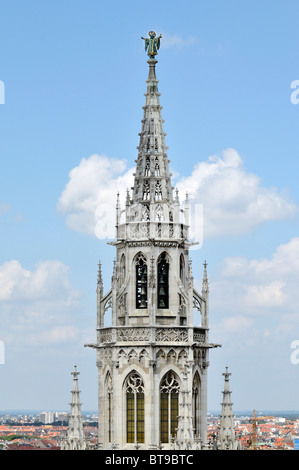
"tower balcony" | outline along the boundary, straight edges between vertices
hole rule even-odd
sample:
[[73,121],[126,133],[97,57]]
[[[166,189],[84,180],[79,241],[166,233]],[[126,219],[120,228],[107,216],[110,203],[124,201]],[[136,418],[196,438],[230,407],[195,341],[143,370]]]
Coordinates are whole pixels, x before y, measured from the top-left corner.
[[171,222],[135,222],[135,221],[117,225],[117,240],[130,240],[153,239],[166,239],[175,240],[188,239],[188,232],[189,226],[184,224]]
[[110,345],[124,346],[133,344],[138,346],[147,345],[177,345],[190,346],[194,344],[204,347],[214,347],[208,344],[208,328],[199,327],[165,326],[141,326],[135,327],[117,326],[119,327],[98,328],[98,347]]

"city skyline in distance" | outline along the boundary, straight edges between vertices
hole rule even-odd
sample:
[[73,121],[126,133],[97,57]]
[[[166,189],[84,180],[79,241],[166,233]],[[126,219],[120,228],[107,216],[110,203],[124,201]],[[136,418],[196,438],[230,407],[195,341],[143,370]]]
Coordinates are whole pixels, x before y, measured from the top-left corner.
[[[100,6],[88,0],[83,6],[76,2],[72,11],[64,5],[37,5],[30,1],[24,6],[19,0],[17,12],[8,2],[3,2],[2,11],[5,20],[0,36],[4,45],[0,59],[2,69],[0,79],[5,85],[5,103],[0,108],[1,135],[0,150],[2,169],[0,201],[0,340],[5,347],[5,360],[0,363],[1,409],[22,408],[69,409],[72,364],[78,364],[83,408],[97,409],[97,375],[94,354],[83,345],[94,341],[96,321],[96,280],[98,259],[102,260],[105,287],[109,286],[114,253],[99,227],[104,213],[114,218],[117,190],[121,192],[121,204],[133,170],[146,86],[147,66],[141,37],[152,29],[162,34],[157,70],[168,152],[176,186],[183,201],[187,189],[203,207],[204,229],[202,247],[192,252],[194,278],[200,283],[203,262],[207,260],[210,289],[210,340],[222,344],[222,348],[211,352],[208,376],[208,409],[220,409],[225,366],[230,369],[233,409],[299,409],[298,390],[298,364],[292,360],[292,343],[299,339],[297,290],[299,269],[298,250],[298,144],[299,108],[291,99],[294,89],[290,86],[299,76],[294,58],[298,33],[295,19],[299,6],[292,0],[283,5],[260,6],[256,1],[226,5],[191,2],[190,9],[167,1],[156,7],[160,11],[153,25],[149,23],[146,7],[134,2],[129,13],[119,1],[117,12],[110,5]],[[110,217],[103,219],[102,228],[112,226]]]

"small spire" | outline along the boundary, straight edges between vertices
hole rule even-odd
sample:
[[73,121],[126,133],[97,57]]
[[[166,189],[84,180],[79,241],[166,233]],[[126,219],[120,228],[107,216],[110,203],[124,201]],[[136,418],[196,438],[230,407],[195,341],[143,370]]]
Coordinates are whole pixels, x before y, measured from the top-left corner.
[[80,373],[77,371],[77,366],[75,363],[74,367],[74,371],[70,373],[74,376],[74,380],[78,380],[77,378]]
[[162,115],[161,116],[160,94],[158,90],[158,80],[156,76],[156,67],[157,61],[155,58],[160,45],[160,40],[161,36],[157,37],[155,33],[151,31],[148,38],[141,38],[145,40],[145,50],[148,50],[148,57],[149,71],[145,96],[145,104],[143,107],[142,129],[139,135],[140,139],[138,149],[138,157],[136,161],[136,171],[134,175],[134,183],[131,204],[141,203],[144,205],[148,205],[152,202],[159,204],[173,203],[171,177],[169,169],[169,161],[167,157],[167,147],[165,141],[165,136]]
[[231,373],[228,372],[228,367],[226,366],[225,372],[222,374],[225,378],[223,395],[221,416],[220,419],[220,425],[219,440],[218,445],[220,450],[236,450],[240,448],[238,440],[235,434],[232,408],[231,395],[229,380]]
[[129,191],[127,188],[126,199],[126,206],[130,206],[130,196]]
[[226,366],[226,369],[224,373],[222,374],[225,378],[225,382],[228,382],[229,380],[229,376],[232,374],[228,372],[228,366]]
[[116,208],[116,225],[119,225],[120,219],[120,203],[119,192],[117,193]]
[[185,202],[184,207],[184,211],[185,223],[188,227],[189,225],[189,212],[190,208],[189,203],[189,199],[188,192],[186,192]]
[[98,266],[98,280],[102,277],[101,266],[101,262],[99,259]]
[[101,263],[99,260],[98,267],[98,271],[97,284],[100,288],[101,287],[103,286],[102,271],[101,267]]
[[202,286],[202,294],[204,297],[204,295],[209,293],[209,286],[207,272],[207,263],[208,262],[204,261],[203,266],[204,266],[204,270]]
[[80,392],[78,388],[78,375],[81,374],[77,371],[77,367],[75,364],[74,371],[70,373],[73,375],[73,381],[72,400],[70,404],[71,408],[70,412],[68,428],[67,436],[61,448],[63,450],[85,450],[87,446],[86,445],[86,440],[84,435],[83,426],[83,422],[81,410],[80,396]]
[[112,280],[112,284],[116,282],[117,280],[117,263],[115,258],[113,261],[113,269]]

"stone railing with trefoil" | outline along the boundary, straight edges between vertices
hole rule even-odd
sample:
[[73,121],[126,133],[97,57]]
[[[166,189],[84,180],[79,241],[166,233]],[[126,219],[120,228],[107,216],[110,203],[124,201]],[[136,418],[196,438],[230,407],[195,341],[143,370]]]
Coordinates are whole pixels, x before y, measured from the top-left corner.
[[118,326],[120,327],[100,328],[99,331],[99,345],[121,343],[177,343],[206,343],[207,335],[207,331],[205,328],[176,326],[170,327],[159,326],[151,327],[144,326],[128,327]]
[[188,239],[188,226],[183,224],[170,222],[129,222],[125,224],[121,224],[117,226],[117,239],[120,240],[125,239],[134,240],[147,239],[151,238],[156,239]]

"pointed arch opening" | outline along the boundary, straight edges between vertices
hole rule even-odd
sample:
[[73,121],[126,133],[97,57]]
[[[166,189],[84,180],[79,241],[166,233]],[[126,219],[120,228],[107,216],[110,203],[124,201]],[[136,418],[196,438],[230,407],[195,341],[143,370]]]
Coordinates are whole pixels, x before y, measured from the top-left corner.
[[159,160],[156,156],[155,160],[154,173],[155,177],[159,177],[161,176],[160,173],[160,169]]
[[184,256],[182,253],[180,256],[179,271],[180,279],[184,285],[185,282],[185,261]]
[[142,192],[142,196],[143,200],[150,200],[150,185],[148,180],[145,180],[143,186]]
[[155,198],[156,202],[158,200],[162,200],[162,185],[160,181],[157,181],[155,185]]
[[156,207],[155,212],[155,221],[158,222],[164,222],[164,213],[163,206],[160,204],[159,203]]
[[177,378],[176,374],[170,370],[163,378],[160,385],[160,439],[161,443],[167,443],[171,442],[171,439],[175,437],[177,433],[178,424],[179,408],[179,397],[180,387]]
[[110,373],[108,372],[105,379],[105,397],[106,395],[105,406],[106,419],[107,427],[107,439],[109,443],[112,442],[112,412],[113,394],[112,379]]
[[144,443],[144,384],[141,376],[134,370],[133,370],[126,379],[125,383],[126,405],[126,421],[127,443]]
[[146,157],[145,166],[144,175],[145,177],[149,177],[150,175],[150,158],[148,157]]
[[119,281],[119,286],[122,286],[125,280],[126,274],[126,263],[125,256],[123,253],[120,260],[120,264]]
[[147,264],[145,256],[140,252],[136,257],[135,261],[136,269],[136,309],[147,309],[147,281],[148,275]]
[[193,420],[193,424],[194,432],[195,437],[199,437],[200,431],[200,378],[198,372],[196,372],[193,380],[192,395]]
[[157,278],[158,282],[157,291],[158,298],[157,301],[159,309],[169,309],[169,262],[167,254],[164,251],[158,259],[157,270]]

